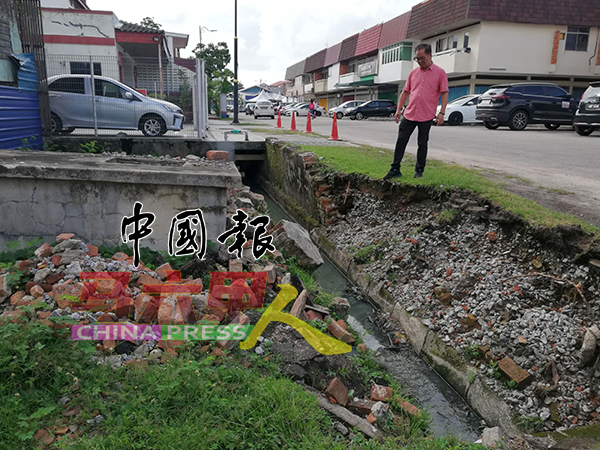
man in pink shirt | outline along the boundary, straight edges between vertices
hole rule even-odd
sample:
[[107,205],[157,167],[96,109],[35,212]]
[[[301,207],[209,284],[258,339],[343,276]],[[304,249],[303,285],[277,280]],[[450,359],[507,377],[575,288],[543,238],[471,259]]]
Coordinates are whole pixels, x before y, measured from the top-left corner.
[[[429,134],[441,93],[442,97],[441,110],[437,117],[437,126],[442,125],[448,100],[448,79],[444,70],[432,62],[432,53],[431,46],[427,44],[420,44],[415,48],[416,54],[414,60],[421,66],[411,71],[398,103],[395,119],[398,124],[400,120],[399,132],[395,148],[394,160],[388,173],[384,176],[385,180],[401,177],[400,167],[408,142],[414,130],[418,127],[418,147],[414,178],[421,178],[426,164]],[[404,112],[404,116],[400,122],[402,107],[411,93],[408,106]]]

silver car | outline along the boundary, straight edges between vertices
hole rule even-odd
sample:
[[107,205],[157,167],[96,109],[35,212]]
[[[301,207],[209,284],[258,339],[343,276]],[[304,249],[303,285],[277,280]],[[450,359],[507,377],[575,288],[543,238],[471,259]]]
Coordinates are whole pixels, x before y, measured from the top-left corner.
[[[177,105],[161,100],[148,97],[117,81],[106,77],[94,76],[95,91],[96,119],[98,128],[109,129],[141,130],[146,136],[155,137],[163,135],[169,130],[181,131],[185,118],[181,109]],[[50,101],[52,134],[69,133],[76,128],[94,128],[94,110],[92,100],[91,75],[59,75],[48,78],[48,86]]]
[[331,118],[335,114],[338,120],[343,118],[347,111],[351,108],[357,107],[365,101],[357,101],[353,100],[351,101],[347,101],[343,103],[337,107],[331,108],[328,113]]

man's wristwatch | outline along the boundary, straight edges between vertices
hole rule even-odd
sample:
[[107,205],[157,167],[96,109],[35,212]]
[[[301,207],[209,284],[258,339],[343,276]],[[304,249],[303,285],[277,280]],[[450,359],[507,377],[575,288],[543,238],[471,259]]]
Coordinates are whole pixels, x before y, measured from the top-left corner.
[[445,115],[445,112],[441,112],[441,111],[437,114],[440,114]]

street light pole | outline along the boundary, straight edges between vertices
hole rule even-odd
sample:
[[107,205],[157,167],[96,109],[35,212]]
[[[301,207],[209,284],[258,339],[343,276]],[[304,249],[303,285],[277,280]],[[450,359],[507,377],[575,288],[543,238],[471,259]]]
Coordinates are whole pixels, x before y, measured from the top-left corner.
[[208,27],[203,26],[199,26],[199,51],[201,51],[202,39],[202,30],[204,30],[210,32],[215,32],[218,30],[210,29],[206,28]]
[[234,34],[235,34],[234,39],[234,85],[233,89],[234,103],[233,107],[234,109],[234,114],[232,124],[239,124],[238,117],[239,102],[238,97],[238,47],[237,24],[237,0],[235,0],[235,10],[234,15],[235,19]]

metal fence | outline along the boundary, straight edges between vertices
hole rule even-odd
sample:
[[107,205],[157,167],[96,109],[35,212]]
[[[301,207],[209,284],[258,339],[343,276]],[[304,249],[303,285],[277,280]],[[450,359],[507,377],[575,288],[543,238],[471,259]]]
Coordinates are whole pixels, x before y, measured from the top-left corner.
[[[135,57],[120,54],[113,56],[46,55],[46,63],[51,112],[51,120],[54,134],[73,134],[116,135],[122,133],[132,136],[202,137],[205,129],[198,130],[194,112],[195,106],[206,93],[205,83],[197,90],[196,62],[181,65],[167,58]],[[196,92],[205,93],[200,96]]]

